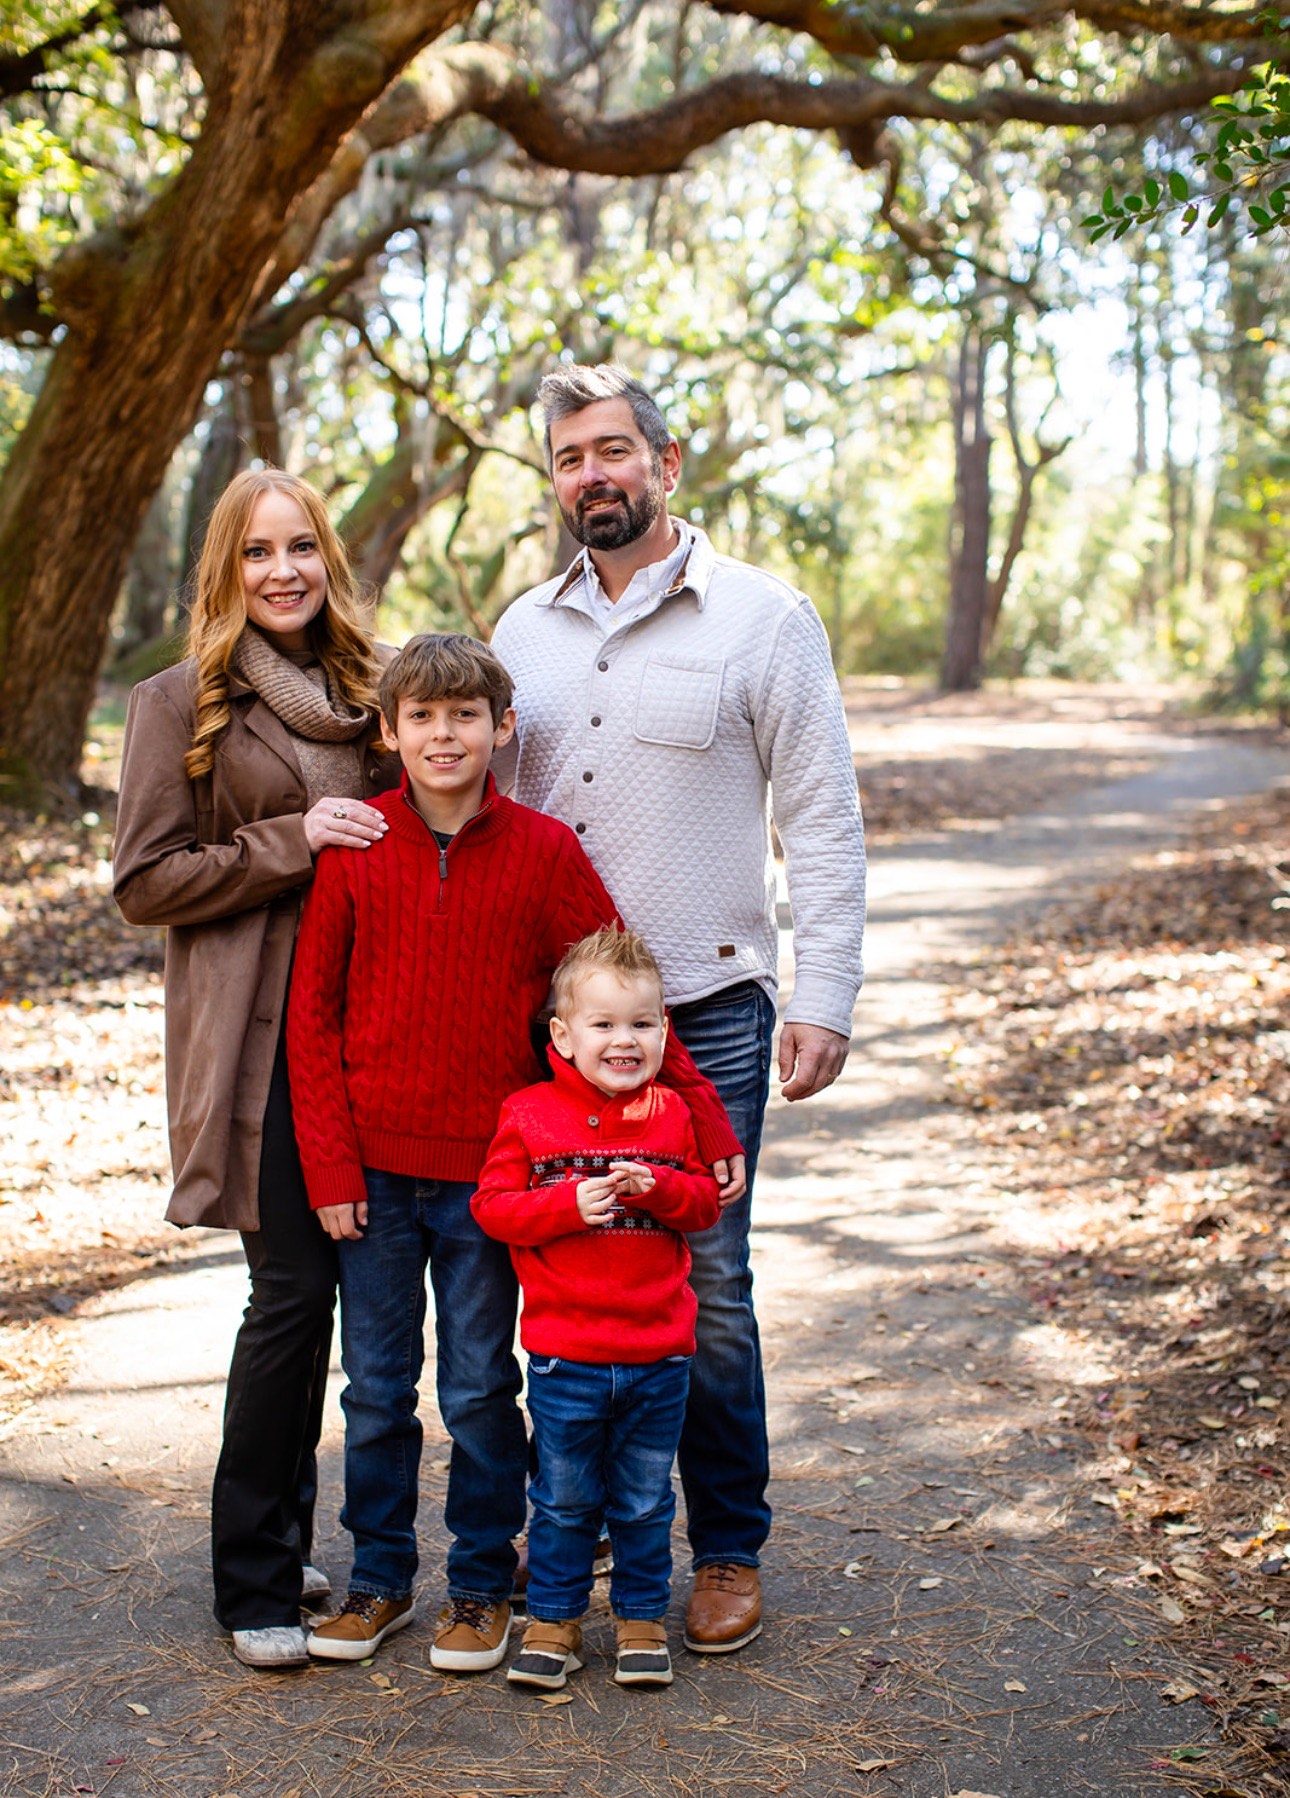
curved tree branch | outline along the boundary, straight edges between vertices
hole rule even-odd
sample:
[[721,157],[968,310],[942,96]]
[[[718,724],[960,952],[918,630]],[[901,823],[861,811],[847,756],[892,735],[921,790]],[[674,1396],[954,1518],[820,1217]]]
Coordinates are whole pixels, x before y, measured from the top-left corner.
[[833,55],[871,57],[883,50],[903,64],[956,59],[964,48],[983,45],[1011,33],[1040,30],[1067,16],[1104,30],[1130,35],[1143,32],[1195,42],[1218,43],[1253,42],[1267,37],[1266,5],[1258,3],[1232,10],[1178,0],[1002,0],[977,0],[920,11],[911,6],[841,3],[836,0],[708,0],[718,13],[748,16],[781,29],[806,33]]

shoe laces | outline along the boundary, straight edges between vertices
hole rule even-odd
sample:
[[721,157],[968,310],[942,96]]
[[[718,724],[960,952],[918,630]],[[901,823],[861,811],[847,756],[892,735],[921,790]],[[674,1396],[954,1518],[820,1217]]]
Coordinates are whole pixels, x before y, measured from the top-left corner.
[[709,1583],[723,1589],[732,1587],[743,1570],[741,1563],[710,1563],[703,1570],[707,1577]]
[[356,1615],[365,1622],[371,1619],[379,1607],[388,1601],[375,1593],[362,1591],[349,1593],[341,1608],[341,1615],[348,1614]]
[[447,1621],[449,1625],[462,1624],[481,1634],[486,1633],[496,1607],[492,1602],[474,1597],[451,1597],[449,1601]]

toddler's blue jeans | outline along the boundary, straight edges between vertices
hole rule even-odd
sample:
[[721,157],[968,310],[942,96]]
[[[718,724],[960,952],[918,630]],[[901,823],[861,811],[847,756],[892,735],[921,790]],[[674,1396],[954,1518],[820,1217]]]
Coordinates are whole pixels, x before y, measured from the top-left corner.
[[689,1379],[689,1356],[680,1356],[643,1364],[593,1364],[531,1354],[528,1369],[528,1407],[534,1430],[538,1467],[531,1488],[528,1606],[531,1617],[546,1622],[574,1620],[585,1613],[591,1592],[593,1556],[603,1517],[615,1557],[610,1592],[612,1611],[622,1618],[654,1620],[664,1616],[670,1599],[670,1532],[676,1505],[671,1472],[684,1418]]

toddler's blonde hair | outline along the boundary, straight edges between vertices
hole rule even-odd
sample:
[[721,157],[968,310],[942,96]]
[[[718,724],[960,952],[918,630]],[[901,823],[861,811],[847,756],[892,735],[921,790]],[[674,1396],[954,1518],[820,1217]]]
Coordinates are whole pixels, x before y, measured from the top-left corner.
[[570,947],[559,964],[553,980],[554,1009],[557,1016],[565,1018],[575,1002],[578,984],[590,973],[597,971],[612,972],[624,981],[641,977],[649,978],[657,984],[661,1004],[663,996],[663,980],[658,963],[642,937],[624,925],[613,924],[591,933]]

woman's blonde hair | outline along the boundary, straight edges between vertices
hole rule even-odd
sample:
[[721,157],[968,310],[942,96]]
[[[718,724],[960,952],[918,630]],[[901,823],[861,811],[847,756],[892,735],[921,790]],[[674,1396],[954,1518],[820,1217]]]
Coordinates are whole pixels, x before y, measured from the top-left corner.
[[271,490],[293,499],[305,513],[327,572],[326,602],[308,628],[311,646],[323,667],[332,700],[376,715],[379,670],[361,593],[346,552],[320,497],[308,483],[282,470],[267,468],[240,472],[223,491],[211,514],[198,564],[186,651],[195,662],[195,720],[192,744],[185,757],[185,771],[192,781],[207,773],[213,765],[216,741],[230,722],[229,675],[237,642],[248,622],[242,570],[242,553],[256,501]]

